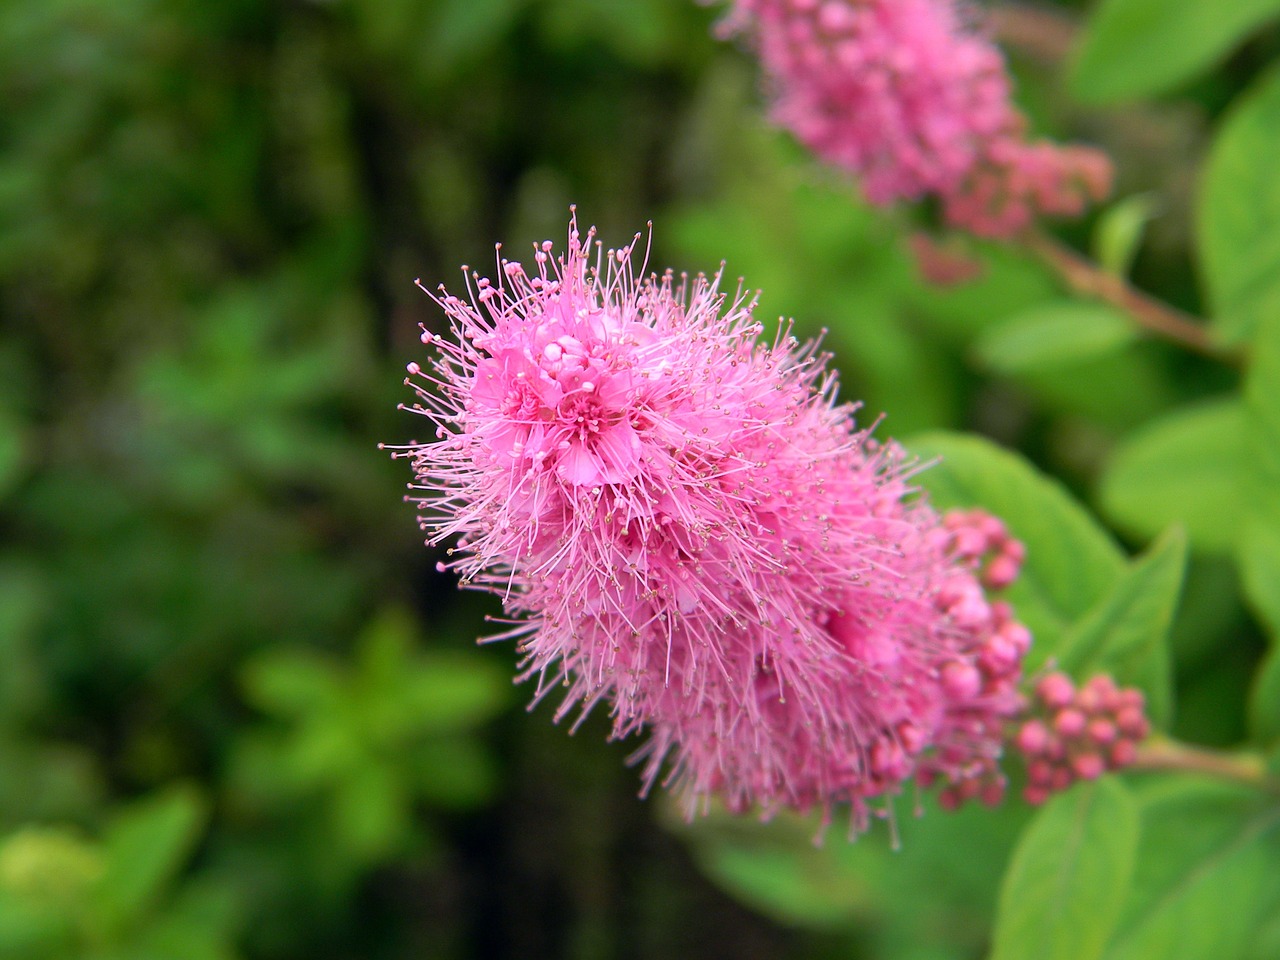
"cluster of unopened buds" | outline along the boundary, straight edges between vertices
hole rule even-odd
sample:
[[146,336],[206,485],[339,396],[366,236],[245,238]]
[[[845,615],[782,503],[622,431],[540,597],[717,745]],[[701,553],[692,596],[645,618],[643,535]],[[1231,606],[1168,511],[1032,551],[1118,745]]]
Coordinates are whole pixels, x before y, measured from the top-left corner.
[[956,557],[978,567],[982,585],[991,590],[1005,589],[1016,579],[1025,557],[1025,546],[1010,535],[1004,523],[998,518],[982,510],[962,511],[950,511],[944,518],[943,527],[950,540],[951,553]]
[[1122,768],[1135,762],[1138,744],[1150,733],[1143,693],[1133,688],[1120,688],[1109,675],[1097,675],[1078,688],[1066,674],[1056,671],[1045,676],[1036,684],[1028,715],[1013,737],[1014,746],[1026,757],[1028,780],[1023,797],[1034,806],[1045,802],[1050,795],[1065,789],[1078,780],[1095,780],[1107,771]]

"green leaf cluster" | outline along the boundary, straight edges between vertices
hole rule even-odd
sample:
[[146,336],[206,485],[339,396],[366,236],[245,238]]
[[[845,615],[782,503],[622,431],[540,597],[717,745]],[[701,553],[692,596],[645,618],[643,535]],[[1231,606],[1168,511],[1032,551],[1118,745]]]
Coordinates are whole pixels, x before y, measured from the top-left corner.
[[359,869],[428,840],[420,832],[417,804],[465,810],[490,798],[499,774],[487,749],[468,733],[508,705],[507,684],[498,668],[464,653],[418,652],[419,640],[407,613],[390,611],[368,625],[358,639],[351,666],[308,649],[267,649],[246,663],[242,680],[249,702],[277,721],[247,733],[232,761],[231,780],[239,802],[285,813],[318,801],[330,845],[331,869]]
[[244,913],[235,890],[183,874],[208,825],[209,803],[195,787],[178,784],[113,810],[98,837],[89,838],[69,827],[25,827],[0,839],[0,951],[16,960],[122,960],[190,957],[199,960],[231,960],[238,955],[234,945]]

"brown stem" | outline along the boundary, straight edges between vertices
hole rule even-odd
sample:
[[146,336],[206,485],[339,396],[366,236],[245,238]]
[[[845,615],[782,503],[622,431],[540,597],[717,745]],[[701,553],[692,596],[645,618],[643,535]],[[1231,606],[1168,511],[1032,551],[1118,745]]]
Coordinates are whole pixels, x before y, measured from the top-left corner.
[[1235,360],[1217,346],[1203,325],[1191,316],[1133,287],[1122,278],[1104,270],[1097,264],[1051,236],[1032,230],[1020,238],[1024,246],[1058,274],[1074,292],[1106,302],[1124,312],[1137,324],[1147,330],[1203,355],[1219,359]]
[[1179,743],[1173,740],[1152,738],[1138,748],[1136,759],[1132,765],[1133,769],[1198,773],[1247,785],[1280,796],[1280,779],[1270,775],[1262,758],[1251,754],[1233,755]]

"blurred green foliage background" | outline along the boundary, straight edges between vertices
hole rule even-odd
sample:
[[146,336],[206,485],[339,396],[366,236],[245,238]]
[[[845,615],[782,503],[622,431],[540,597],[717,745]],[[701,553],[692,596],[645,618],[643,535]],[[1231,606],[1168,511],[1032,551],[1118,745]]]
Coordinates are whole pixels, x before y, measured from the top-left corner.
[[[18,960],[379,960],[383,958],[968,957],[982,953],[1000,871],[1024,815],[973,812],[903,823],[907,852],[892,855],[883,833],[803,867],[807,827],[764,836],[749,821],[677,826],[661,801],[636,801],[637,777],[594,721],[571,741],[509,684],[512,650],[472,646],[495,602],[455,592],[401,499],[406,473],[375,446],[411,438],[422,425],[399,411],[404,362],[422,358],[417,326],[442,320],[412,280],[455,282],[459,268],[564,232],[570,202],[613,243],[654,221],[654,266],[739,274],[764,291],[763,315],[793,314],[805,335],[827,326],[845,388],[893,436],[939,427],[976,429],[1020,449],[1087,497],[1107,452],[1133,426],[1167,408],[1231,388],[1232,371],[1130,335],[1102,308],[1072,304],[1095,336],[1079,356],[1038,363],[1017,345],[1029,313],[1065,298],[1050,276],[1011,248],[963,247],[984,265],[980,280],[942,290],[922,284],[908,240],[928,212],[869,212],[849,184],[815,166],[765,122],[750,58],[712,37],[713,11],[682,0],[13,0],[0,5],[0,618],[0,958]],[[1120,163],[1120,192],[1158,210],[1134,266],[1140,282],[1191,309],[1188,188],[1214,118],[1278,46],[1267,33],[1158,102],[1085,111],[1064,93],[1054,45],[1013,44],[1021,100],[1042,130],[1099,141]],[[1175,631],[1182,734],[1228,744],[1244,735],[1240,690],[1262,649],[1229,565],[1203,554]],[[1065,3],[1051,22],[1069,38],[1079,10]]]

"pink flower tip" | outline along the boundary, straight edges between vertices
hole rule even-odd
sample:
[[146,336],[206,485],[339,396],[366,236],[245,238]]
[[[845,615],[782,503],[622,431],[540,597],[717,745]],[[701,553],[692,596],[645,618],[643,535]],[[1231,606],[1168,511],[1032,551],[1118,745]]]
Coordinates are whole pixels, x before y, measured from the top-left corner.
[[1071,703],[1075,694],[1075,688],[1070,678],[1061,673],[1052,673],[1043,678],[1036,687],[1036,694],[1048,708],[1062,708]]

